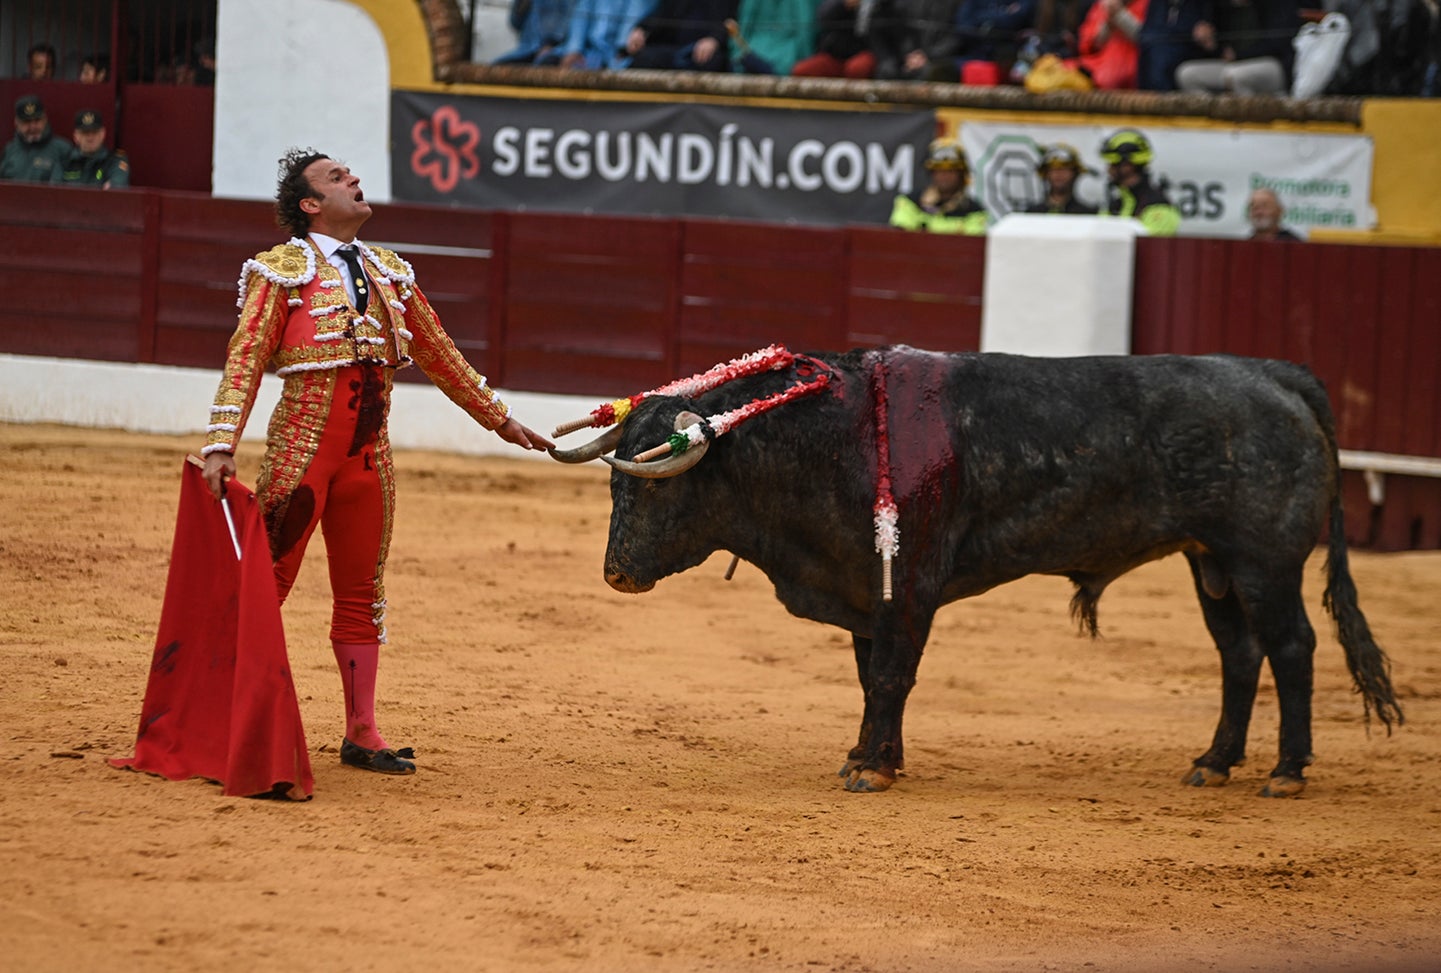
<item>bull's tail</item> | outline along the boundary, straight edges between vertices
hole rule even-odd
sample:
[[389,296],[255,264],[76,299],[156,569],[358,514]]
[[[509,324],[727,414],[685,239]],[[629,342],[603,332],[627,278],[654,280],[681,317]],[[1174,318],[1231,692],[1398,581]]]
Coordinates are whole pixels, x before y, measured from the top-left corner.
[[1389,658],[1375,641],[1365,617],[1359,606],[1356,588],[1350,572],[1341,495],[1341,477],[1334,417],[1324,387],[1308,370],[1289,365],[1282,379],[1283,383],[1297,392],[1307,402],[1324,434],[1332,472],[1326,589],[1322,603],[1334,620],[1355,689],[1362,697],[1368,723],[1373,710],[1390,734],[1392,727],[1405,723],[1391,683]]
[[1331,501],[1330,532],[1327,566],[1327,583],[1323,603],[1334,620],[1356,691],[1362,696],[1368,723],[1372,710],[1390,733],[1393,726],[1404,724],[1404,715],[1396,699],[1390,678],[1390,661],[1375,641],[1367,621],[1358,604],[1357,591],[1350,572],[1338,475],[1336,489]]

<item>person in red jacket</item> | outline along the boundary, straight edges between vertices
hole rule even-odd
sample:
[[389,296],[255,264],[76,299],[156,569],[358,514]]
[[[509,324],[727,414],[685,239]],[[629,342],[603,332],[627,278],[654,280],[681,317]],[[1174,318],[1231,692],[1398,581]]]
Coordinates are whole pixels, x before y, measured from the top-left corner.
[[1079,32],[1080,66],[1089,73],[1098,89],[1107,90],[1133,89],[1137,87],[1138,50],[1136,39],[1148,5],[1148,0],[1096,0],[1088,12]]

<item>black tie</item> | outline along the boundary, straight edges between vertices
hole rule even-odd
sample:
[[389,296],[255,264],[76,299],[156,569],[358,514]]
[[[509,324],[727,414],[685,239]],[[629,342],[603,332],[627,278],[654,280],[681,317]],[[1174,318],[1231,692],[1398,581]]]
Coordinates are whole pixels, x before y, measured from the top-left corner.
[[355,290],[357,310],[364,315],[368,305],[368,296],[367,279],[362,268],[356,248],[352,245],[345,245],[339,248],[338,252],[350,271]]

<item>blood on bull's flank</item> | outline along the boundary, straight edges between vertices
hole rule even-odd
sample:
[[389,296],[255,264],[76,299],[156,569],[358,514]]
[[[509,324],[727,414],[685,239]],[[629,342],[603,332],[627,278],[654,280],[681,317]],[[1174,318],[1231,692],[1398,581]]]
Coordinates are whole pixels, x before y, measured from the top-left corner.
[[1389,660],[1370,632],[1350,573],[1343,518],[1335,423],[1323,385],[1306,369],[1293,363],[1217,355],[1040,359],[998,354],[939,354],[901,346],[808,355],[773,346],[688,378],[605,405],[567,428],[611,426],[590,445],[551,453],[567,463],[602,458],[612,466],[612,512],[604,572],[612,588],[638,593],[725,550],[763,570],[790,613],[850,631],[864,700],[859,735],[840,772],[849,791],[884,791],[904,765],[902,717],[938,607],[1031,574],[1063,575],[1073,583],[1072,613],[1085,632],[1099,634],[1098,602],[1110,582],[1143,563],[1180,552],[1189,563],[1204,620],[1222,663],[1222,713],[1209,747],[1182,776],[1188,786],[1219,786],[1243,759],[1262,664],[1273,670],[1280,711],[1279,758],[1260,794],[1279,797],[1301,793],[1311,754],[1311,701],[1315,639],[1301,593],[1305,561],[1327,532],[1325,607],[1332,617],[1363,709],[1390,730],[1405,721],[1391,684]]

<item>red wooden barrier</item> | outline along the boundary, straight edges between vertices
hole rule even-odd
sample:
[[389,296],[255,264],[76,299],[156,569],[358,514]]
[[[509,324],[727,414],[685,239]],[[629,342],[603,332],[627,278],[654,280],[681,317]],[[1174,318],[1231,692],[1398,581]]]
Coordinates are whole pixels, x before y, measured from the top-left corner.
[[[1328,387],[1342,449],[1441,457],[1441,386],[1434,375],[1441,362],[1441,300],[1433,283],[1441,272],[1441,250],[1276,244],[1187,239],[1142,239],[1137,247],[1133,350],[1137,353],[1218,351],[1287,359],[1307,364]],[[1361,472],[1345,472],[1349,539],[1358,544],[1390,550],[1441,547],[1441,479],[1387,475],[1384,506],[1371,510]]]
[[846,305],[847,239],[840,232],[816,228],[698,220],[685,222],[680,282],[679,374],[692,374],[716,363],[777,342],[798,349],[823,349],[843,347],[846,335]]
[[977,237],[900,233],[889,228],[860,226],[848,229],[851,245],[848,273],[849,327],[842,347],[903,343],[940,351],[972,351],[979,348],[984,271],[985,240]]
[[16,353],[115,361],[143,360],[143,349],[137,337],[137,325],[143,325],[144,238],[151,224],[159,225],[152,211],[159,201],[144,193],[109,193],[91,189],[35,187],[0,182],[0,340],[0,350]]
[[680,223],[672,220],[635,218],[583,218],[569,215],[530,214],[510,217],[503,375],[508,386],[546,392],[606,395],[628,394],[668,381],[677,365],[671,352],[676,316]]

